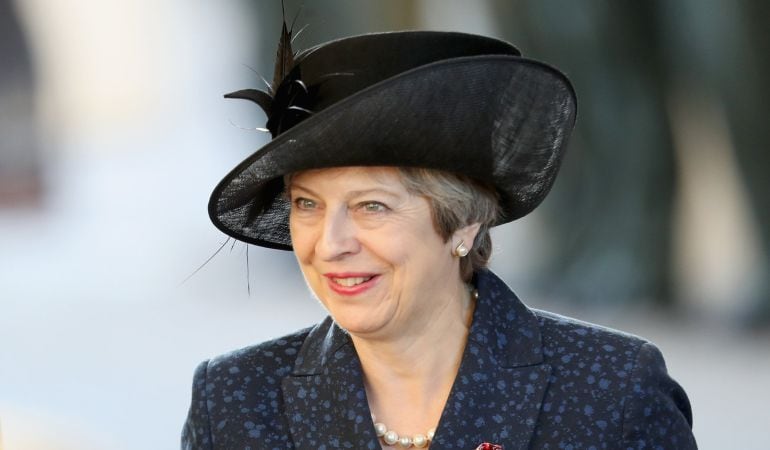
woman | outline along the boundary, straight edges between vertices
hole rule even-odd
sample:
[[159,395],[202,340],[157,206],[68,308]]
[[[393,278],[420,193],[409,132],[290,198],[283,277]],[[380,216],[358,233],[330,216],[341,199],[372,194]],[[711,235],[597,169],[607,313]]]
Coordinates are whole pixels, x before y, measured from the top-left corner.
[[299,448],[472,448],[499,445],[507,450],[523,448],[694,448],[689,401],[680,387],[668,376],[660,353],[652,344],[632,336],[526,307],[486,266],[491,252],[490,227],[522,217],[542,202],[554,179],[575,119],[575,96],[567,77],[547,65],[522,58],[510,44],[485,37],[447,32],[401,32],[358,36],[327,43],[294,56],[290,48],[290,33],[284,29],[275,80],[268,92],[245,90],[228,95],[257,102],[268,114],[267,127],[275,138],[229,173],[213,192],[208,211],[217,227],[236,239],[270,248],[293,250],[309,287],[331,316],[315,327],[203,362],[195,373],[192,402],[182,441],[184,448]]

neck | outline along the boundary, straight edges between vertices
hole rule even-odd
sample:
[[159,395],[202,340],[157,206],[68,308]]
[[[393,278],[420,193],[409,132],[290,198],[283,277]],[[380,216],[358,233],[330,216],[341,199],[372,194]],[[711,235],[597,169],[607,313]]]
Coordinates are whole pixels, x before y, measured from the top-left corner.
[[407,331],[397,336],[376,339],[364,336],[350,335],[362,364],[369,405],[378,420],[403,433],[423,433],[428,429],[436,426],[459,368],[470,328],[475,302],[465,285],[461,283],[448,296],[443,308],[425,320],[420,329],[412,332]]

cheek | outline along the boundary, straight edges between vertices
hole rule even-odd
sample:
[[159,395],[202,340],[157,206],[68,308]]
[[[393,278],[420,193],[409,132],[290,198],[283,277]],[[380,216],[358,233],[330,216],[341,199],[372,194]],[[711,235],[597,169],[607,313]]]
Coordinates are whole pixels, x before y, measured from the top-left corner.
[[443,246],[436,234],[432,232],[420,233],[406,233],[400,234],[396,232],[378,239],[376,243],[368,247],[375,250],[379,258],[388,262],[396,271],[400,281],[405,282],[412,282],[416,279],[424,278],[432,269],[440,265],[443,260]]
[[314,245],[314,240],[312,234],[306,228],[296,224],[292,221],[290,221],[290,233],[292,245],[295,256],[300,263],[301,264],[306,264],[313,253]]
[[318,293],[318,283],[319,277],[312,263],[314,251],[314,245],[305,233],[298,233],[292,228],[291,232],[293,252],[299,267],[308,285],[317,297]]

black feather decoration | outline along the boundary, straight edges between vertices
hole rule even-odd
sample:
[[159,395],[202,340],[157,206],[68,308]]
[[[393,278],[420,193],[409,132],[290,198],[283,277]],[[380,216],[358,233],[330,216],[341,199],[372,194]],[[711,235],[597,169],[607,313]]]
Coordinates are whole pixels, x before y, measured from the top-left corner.
[[292,26],[292,30],[287,29],[287,25],[285,19],[285,12],[276,57],[276,61],[272,86],[272,94],[275,95],[277,87],[281,84],[294,65],[294,54],[291,45],[291,37],[293,29],[293,24]]
[[272,112],[272,108],[273,98],[270,93],[255,89],[245,89],[237,91],[224,95],[225,98],[243,99],[253,101],[262,108],[269,117]]
[[277,49],[273,80],[266,91],[255,89],[245,89],[226,94],[225,98],[245,99],[256,103],[266,114],[268,119],[266,127],[273,138],[292,127],[309,116],[313,113],[310,106],[314,95],[317,91],[317,87],[308,87],[301,79],[301,71],[295,60],[296,53],[292,49],[292,37],[295,18],[291,26],[287,26],[285,14],[282,2],[283,20],[281,34]]

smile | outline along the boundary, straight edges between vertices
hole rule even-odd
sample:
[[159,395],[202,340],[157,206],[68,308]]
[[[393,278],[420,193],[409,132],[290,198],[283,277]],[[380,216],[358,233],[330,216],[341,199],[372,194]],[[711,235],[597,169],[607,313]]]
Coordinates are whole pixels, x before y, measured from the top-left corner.
[[350,273],[328,273],[323,275],[327,278],[330,289],[339,294],[350,296],[360,294],[374,286],[379,278],[378,274]]
[[370,280],[374,277],[372,275],[368,277],[362,277],[340,278],[331,278],[332,281],[337,284],[342,286],[349,287],[355,286]]

